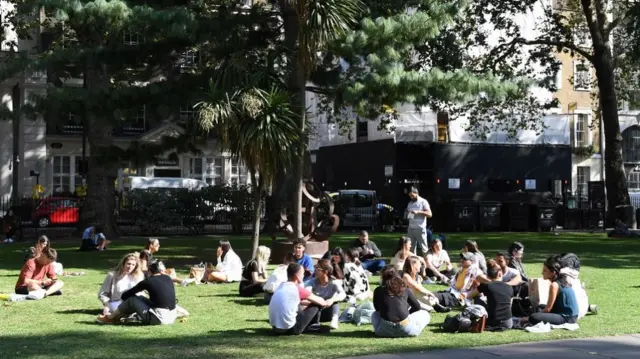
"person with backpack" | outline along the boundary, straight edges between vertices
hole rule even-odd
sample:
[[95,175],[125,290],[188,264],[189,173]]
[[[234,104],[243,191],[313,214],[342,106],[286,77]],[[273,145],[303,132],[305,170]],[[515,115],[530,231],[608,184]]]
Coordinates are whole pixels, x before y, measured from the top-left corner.
[[430,321],[430,316],[428,312],[421,309],[421,305],[400,276],[397,270],[392,266],[388,266],[381,272],[381,279],[384,285],[378,287],[374,290],[373,303],[376,311],[372,314],[371,319],[375,335],[382,337],[396,338],[399,337],[414,337],[419,336]]

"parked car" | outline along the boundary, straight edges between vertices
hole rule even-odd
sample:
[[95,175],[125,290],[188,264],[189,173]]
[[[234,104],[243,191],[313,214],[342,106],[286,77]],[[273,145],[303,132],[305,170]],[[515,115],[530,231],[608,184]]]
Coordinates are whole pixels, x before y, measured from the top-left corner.
[[79,199],[75,198],[59,197],[49,197],[41,200],[32,213],[31,218],[32,222],[38,227],[43,228],[54,225],[71,224],[75,225],[79,219]]
[[335,210],[336,214],[340,217],[341,223],[341,227],[348,228],[376,228],[378,225],[378,203],[376,191],[370,190],[348,189],[329,194],[334,200],[336,205]]

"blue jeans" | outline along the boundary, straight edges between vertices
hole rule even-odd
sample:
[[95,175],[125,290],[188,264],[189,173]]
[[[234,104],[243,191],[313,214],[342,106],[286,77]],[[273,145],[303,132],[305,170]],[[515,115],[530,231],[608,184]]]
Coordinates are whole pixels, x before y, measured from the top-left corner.
[[361,262],[363,268],[368,271],[372,273],[376,273],[381,271],[385,266],[386,264],[384,260],[380,259],[366,259]]
[[380,313],[376,311],[372,315],[371,319],[375,335],[382,337],[394,338],[403,337],[414,337],[419,336],[430,321],[430,316],[428,312],[423,310],[420,310],[409,315],[407,319],[408,323],[404,324],[390,322],[381,318]]

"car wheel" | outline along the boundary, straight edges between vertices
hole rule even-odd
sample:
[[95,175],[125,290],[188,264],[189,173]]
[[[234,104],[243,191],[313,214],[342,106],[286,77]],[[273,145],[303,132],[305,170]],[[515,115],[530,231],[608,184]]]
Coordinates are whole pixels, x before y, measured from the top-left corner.
[[38,220],[38,225],[40,228],[44,228],[49,226],[50,224],[50,219],[47,217],[43,217]]

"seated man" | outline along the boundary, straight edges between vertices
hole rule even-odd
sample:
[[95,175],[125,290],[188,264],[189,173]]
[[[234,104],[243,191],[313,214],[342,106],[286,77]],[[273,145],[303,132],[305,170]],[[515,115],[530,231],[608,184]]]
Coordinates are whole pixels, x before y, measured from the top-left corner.
[[[502,278],[501,280],[511,286],[514,296],[520,296],[525,299],[528,295],[528,287],[527,283],[523,281],[519,271],[508,266],[509,256],[507,253],[501,251],[496,254],[494,263],[495,263],[500,267],[502,274]],[[477,279],[479,283],[489,283],[493,281],[482,273]]]
[[[109,316],[99,315],[96,321],[101,324],[106,324],[117,323],[121,317],[126,317],[135,313],[139,316],[143,324],[150,325],[174,324],[177,316],[175,290],[172,279],[168,275],[164,274],[165,268],[164,264],[160,261],[155,261],[149,267],[150,276],[122,294],[121,297],[122,303]],[[145,290],[148,292],[149,298],[136,295],[140,292]]]
[[386,265],[383,259],[377,258],[382,256],[381,252],[375,243],[369,240],[367,231],[362,231],[359,237],[352,242],[350,248],[355,248],[359,250],[361,264],[364,269],[374,274],[380,272]]
[[476,259],[475,255],[470,252],[464,252],[459,255],[461,259],[458,272],[457,273],[452,280],[449,288],[445,290],[434,293],[437,299],[439,304],[446,308],[473,304],[473,298],[475,290],[475,283],[478,276],[481,272],[479,268],[473,264]]
[[101,226],[90,226],[84,230],[82,237],[82,241],[80,249],[82,251],[90,251],[97,250],[101,251],[105,249],[110,242],[111,241],[107,240],[103,233],[103,230]]
[[287,268],[287,273],[288,281],[280,285],[273,295],[269,305],[269,321],[275,334],[298,335],[307,330],[311,324],[315,324],[321,308],[327,307],[327,302],[323,299],[313,294],[308,290],[302,287],[304,273],[304,269],[299,263],[290,263]]
[[304,281],[309,280],[313,276],[314,270],[313,259],[305,252],[306,246],[306,242],[302,237],[297,239],[293,240],[293,252],[294,260],[304,268]]
[[41,299],[46,296],[57,295],[61,294],[60,290],[64,284],[61,280],[58,280],[53,264],[57,258],[57,253],[55,249],[46,247],[37,257],[26,260],[24,264],[15,288],[15,293],[21,295],[27,295],[29,299]]

